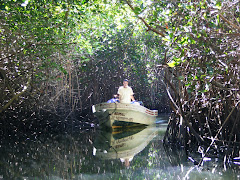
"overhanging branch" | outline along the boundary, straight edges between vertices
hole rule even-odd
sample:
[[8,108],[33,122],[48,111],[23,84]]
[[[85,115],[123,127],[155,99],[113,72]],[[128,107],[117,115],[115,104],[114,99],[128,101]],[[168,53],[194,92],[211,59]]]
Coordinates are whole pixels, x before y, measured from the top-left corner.
[[128,5],[136,15],[138,19],[140,19],[145,25],[148,29],[148,31],[152,31],[159,35],[162,35],[160,36],[165,37],[164,33],[163,33],[156,29],[150,26],[143,18],[138,16],[134,11],[135,9],[128,0],[126,0],[126,2]]

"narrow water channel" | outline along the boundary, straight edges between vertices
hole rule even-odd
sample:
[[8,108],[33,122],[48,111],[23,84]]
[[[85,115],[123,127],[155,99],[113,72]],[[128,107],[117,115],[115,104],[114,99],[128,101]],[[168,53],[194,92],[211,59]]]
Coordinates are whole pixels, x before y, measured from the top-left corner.
[[18,137],[8,137],[2,138],[0,146],[0,179],[56,179],[85,179],[90,180],[100,179],[104,180],[109,179],[239,179],[240,175],[239,170],[239,166],[235,166],[230,170],[225,168],[214,159],[210,161],[206,161],[206,165],[202,167],[195,166],[183,152],[172,152],[164,148],[162,140],[167,127],[167,116],[160,116],[157,120],[156,126],[144,127],[139,128],[117,129],[112,132],[107,132],[96,127],[75,130],[71,132],[53,133],[46,133],[40,136],[34,136],[34,134],[28,137],[19,135]]

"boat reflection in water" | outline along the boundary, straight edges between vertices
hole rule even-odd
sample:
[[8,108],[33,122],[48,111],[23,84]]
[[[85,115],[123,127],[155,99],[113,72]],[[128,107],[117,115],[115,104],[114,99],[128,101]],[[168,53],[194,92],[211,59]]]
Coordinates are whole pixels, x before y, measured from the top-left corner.
[[158,133],[158,129],[154,126],[147,126],[141,125],[143,126],[135,126],[131,127],[131,126],[126,127],[125,125],[124,129],[119,128],[115,129],[114,128],[112,132],[106,131],[100,131],[99,134],[94,142],[93,153],[93,155],[99,158],[104,159],[120,159],[127,167],[130,165],[130,161],[132,160],[135,155],[142,151],[157,134]]

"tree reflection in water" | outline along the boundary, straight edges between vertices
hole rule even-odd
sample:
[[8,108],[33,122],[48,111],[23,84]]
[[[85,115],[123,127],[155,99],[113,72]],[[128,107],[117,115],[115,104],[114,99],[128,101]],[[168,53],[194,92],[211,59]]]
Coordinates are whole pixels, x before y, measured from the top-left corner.
[[119,131],[110,133],[92,128],[85,130],[77,130],[73,132],[64,132],[61,134],[43,134],[37,137],[33,135],[27,137],[22,135],[2,138],[0,152],[0,177],[4,179],[166,179],[201,178],[216,179],[237,178],[239,174],[239,166],[235,166],[230,170],[225,170],[214,160],[206,162],[206,166],[199,168],[192,163],[182,151],[177,151],[164,149],[162,142],[163,136],[166,129],[166,125],[158,125],[158,128],[147,128],[135,130],[134,133],[130,131],[124,132]]

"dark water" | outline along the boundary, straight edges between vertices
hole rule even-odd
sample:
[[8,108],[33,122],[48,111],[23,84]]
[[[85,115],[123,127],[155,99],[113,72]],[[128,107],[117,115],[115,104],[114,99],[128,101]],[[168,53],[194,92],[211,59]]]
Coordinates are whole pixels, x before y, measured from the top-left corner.
[[162,141],[167,125],[166,123],[167,117],[163,116],[157,119],[157,125],[153,127],[128,129],[118,129],[113,132],[107,132],[95,127],[75,130],[70,132],[52,133],[45,132],[40,137],[33,134],[29,136],[5,137],[1,139],[0,150],[0,179],[88,179],[182,179],[240,179],[240,169],[236,162],[232,163],[233,168],[226,168],[223,163],[219,163],[216,159],[206,159],[203,167],[196,167],[188,158],[183,151],[173,151],[165,149]]

